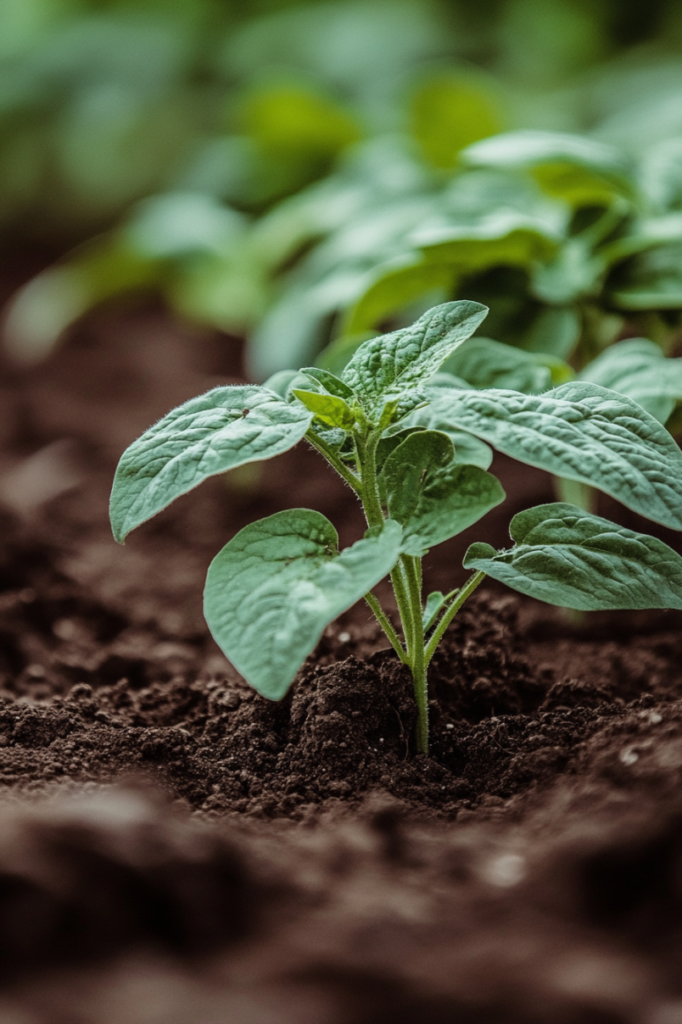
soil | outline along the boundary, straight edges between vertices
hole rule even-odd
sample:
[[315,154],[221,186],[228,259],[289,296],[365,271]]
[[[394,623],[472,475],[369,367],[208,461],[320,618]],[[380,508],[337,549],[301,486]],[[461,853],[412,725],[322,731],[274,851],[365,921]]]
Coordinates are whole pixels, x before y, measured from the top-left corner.
[[[316,507],[336,523],[344,545],[361,536],[362,524],[354,498],[304,445],[260,468],[209,481],[117,547],[108,533],[107,500],[113,470],[123,447],[170,407],[213,385],[241,380],[241,351],[237,341],[191,331],[153,310],[97,314],[46,362],[30,369],[3,366],[0,393],[0,1021],[9,1024],[441,1024],[682,1024],[682,620],[679,613],[627,613],[574,618],[492,586],[478,591],[453,624],[432,666],[430,757],[414,754],[410,681],[362,605],[329,627],[283,702],[268,703],[243,682],[212,641],[201,618],[201,584],[210,558],[237,529],[259,516],[292,506]],[[545,474],[495,458],[510,502],[426,559],[427,586],[448,590],[463,578],[461,555],[473,538],[504,544],[510,516],[553,495]],[[680,539],[604,501],[603,513],[658,534],[680,550]]]

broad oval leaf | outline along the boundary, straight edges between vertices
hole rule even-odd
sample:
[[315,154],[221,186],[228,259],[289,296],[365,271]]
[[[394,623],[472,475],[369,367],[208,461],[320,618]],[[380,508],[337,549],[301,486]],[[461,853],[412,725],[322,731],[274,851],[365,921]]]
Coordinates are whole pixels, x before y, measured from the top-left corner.
[[664,424],[672,412],[677,401],[682,400],[682,358],[666,358],[658,345],[646,339],[636,338],[616,343],[590,363],[580,374],[581,379],[600,385],[626,395],[636,401],[660,422]]
[[412,432],[387,458],[379,481],[384,491],[390,516],[403,525],[403,552],[420,558],[430,548],[460,533],[505,499],[505,493],[496,477],[475,466],[458,464],[452,457],[452,443],[447,435],[433,431]]
[[404,527],[403,552],[420,557],[433,547],[455,536],[471,526],[504,500],[506,496],[498,478],[474,465],[463,465],[454,462],[428,475],[414,513]]
[[301,508],[277,513],[244,528],[220,551],[209,567],[204,597],[204,613],[213,637],[234,666],[259,693],[271,699],[280,699],[286,692],[307,655],[314,649],[326,625],[357,601],[391,571],[400,554],[401,526],[389,519],[381,529],[339,553],[337,532],[321,513]]
[[179,406],[148,430],[125,451],[117,468],[110,501],[110,519],[115,539],[122,543],[128,533],[207,478],[247,463],[271,458],[293,447],[305,434],[314,416],[299,403],[289,404],[272,391],[258,386],[226,386],[214,389]]
[[573,371],[567,363],[551,355],[526,351],[488,338],[476,337],[467,340],[445,363],[442,369],[478,388],[496,387],[530,393],[538,393],[548,390],[554,384],[561,384],[573,378]]
[[431,388],[428,393],[432,403],[411,413],[402,421],[397,429],[399,433],[409,430],[422,429],[437,431],[447,434],[455,447],[455,461],[460,464],[477,466],[485,471],[489,468],[493,459],[492,449],[477,437],[457,427],[456,417],[440,407],[436,408],[437,400],[433,398],[439,394],[440,389]]
[[388,504],[390,517],[403,525],[407,523],[415,513],[419,503],[423,485],[429,474],[453,461],[454,455],[454,445],[446,433],[428,430],[410,432],[386,458],[379,480],[379,487]]
[[406,392],[427,382],[437,371],[445,359],[474,332],[487,314],[488,308],[477,302],[460,301],[442,304],[431,309],[410,327],[371,339],[360,346],[343,371],[342,378],[357,394],[362,404],[371,412],[382,406],[386,398],[402,396]]
[[656,538],[630,530],[568,504],[555,503],[536,507],[515,515],[509,531],[516,544],[511,550],[496,552],[490,545],[478,543],[469,548],[464,559],[465,567],[482,571],[522,593],[548,603],[585,611],[613,609],[682,608],[682,558],[666,544]]
[[528,396],[512,391],[493,389],[482,391],[431,389],[433,417],[442,415],[511,457],[569,479],[581,481],[607,493],[644,516],[675,529],[682,529],[682,453],[663,426],[630,398],[594,384],[578,381],[565,384],[540,396]]

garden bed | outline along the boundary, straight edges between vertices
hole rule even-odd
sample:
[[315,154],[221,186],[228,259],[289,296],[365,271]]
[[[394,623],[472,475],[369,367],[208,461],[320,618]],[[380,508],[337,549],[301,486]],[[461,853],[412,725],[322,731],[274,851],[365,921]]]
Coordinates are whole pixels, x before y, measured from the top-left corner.
[[[205,566],[232,533],[256,517],[299,505],[316,508],[333,520],[345,546],[363,533],[359,507],[350,492],[302,445],[262,469],[211,480],[118,547],[108,532],[107,501],[116,459],[140,431],[180,401],[241,374],[238,343],[180,330],[152,309],[144,315],[97,315],[45,364],[31,371],[3,370],[0,403],[0,1018],[21,1024],[60,1022],[350,1024],[385,1022],[630,1022],[676,1024],[682,1021],[682,634],[680,613],[594,614],[579,622],[492,585],[481,589],[456,619],[431,669],[432,747],[430,758],[414,755],[414,712],[408,679],[362,604],[329,627],[286,699],[270,704],[243,683],[208,636],[200,609]],[[428,587],[447,589],[462,579],[461,556],[472,539],[502,543],[511,514],[553,496],[546,475],[498,457],[495,466],[511,503],[424,560]],[[637,528],[636,516],[605,502],[604,511]],[[679,547],[672,532],[657,534]]]

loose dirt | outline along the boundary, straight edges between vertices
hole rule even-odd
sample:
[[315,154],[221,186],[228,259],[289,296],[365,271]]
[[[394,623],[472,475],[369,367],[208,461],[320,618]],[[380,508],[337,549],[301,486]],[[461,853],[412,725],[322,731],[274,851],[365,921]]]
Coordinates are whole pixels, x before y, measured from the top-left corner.
[[[677,612],[589,616],[579,622],[498,588],[481,589],[460,614],[434,661],[431,682],[432,748],[428,759],[413,752],[414,711],[408,678],[362,605],[330,626],[283,702],[266,702],[245,685],[209,638],[201,614],[202,577],[213,554],[245,522],[288,506],[314,506],[335,521],[345,545],[363,532],[358,508],[351,494],[302,446],[263,468],[208,482],[117,547],[108,534],[106,503],[116,458],[138,433],[174,405],[211,386],[240,379],[238,343],[188,332],[153,310],[143,314],[99,314],[46,363],[28,371],[5,367],[0,385],[0,1020],[9,1024],[295,1024],[445,1024],[682,1023],[682,620]],[[473,538],[504,544],[508,519],[518,509],[553,497],[545,475],[496,458],[510,504],[426,559],[427,586],[448,589],[462,580],[461,555]],[[607,502],[603,513],[651,529]]]

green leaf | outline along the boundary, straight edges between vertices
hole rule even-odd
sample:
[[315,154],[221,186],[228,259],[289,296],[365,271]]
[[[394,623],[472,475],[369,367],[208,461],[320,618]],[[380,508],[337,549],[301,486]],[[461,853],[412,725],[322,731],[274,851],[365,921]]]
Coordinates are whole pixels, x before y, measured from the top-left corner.
[[487,308],[476,302],[461,301],[443,304],[430,310],[410,327],[369,340],[358,349],[342,373],[343,379],[357,394],[370,411],[376,410],[388,398],[399,397],[429,380],[448,356],[474,332],[487,314]]
[[682,138],[667,138],[649,148],[644,155],[641,168],[641,177],[644,190],[655,209],[663,211],[682,208]]
[[633,168],[629,160],[618,150],[604,143],[576,134],[531,130],[524,130],[505,133],[477,142],[462,152],[461,159],[466,166],[531,170],[539,184],[550,194],[579,205],[611,200],[614,195],[632,196],[634,192]]
[[558,503],[539,506],[516,515],[509,530],[516,546],[509,550],[497,552],[488,544],[473,544],[464,557],[464,567],[480,570],[524,594],[549,603],[584,611],[614,609],[682,608],[682,558],[662,541],[627,529],[568,504]]
[[382,471],[380,485],[385,491],[390,516],[404,526],[403,551],[407,554],[420,557],[430,548],[456,535],[474,523],[504,499],[505,493],[495,477],[474,466],[457,464],[452,458],[452,443],[446,435],[433,431],[419,431],[410,434],[387,458]]
[[359,300],[349,309],[344,318],[342,330],[342,336],[353,336],[372,329],[392,314],[404,309],[411,302],[437,290],[451,295],[458,269],[450,263],[437,263],[425,260],[421,254],[411,254],[398,258],[383,266],[378,267]]
[[470,273],[501,265],[528,267],[536,261],[550,258],[556,251],[560,237],[551,225],[532,215],[503,209],[491,211],[477,223],[464,225],[447,223],[426,225],[415,231],[410,238],[412,244],[422,249],[425,260],[433,264],[434,280],[443,275],[442,265],[453,267],[461,273]]
[[299,371],[320,385],[331,395],[347,400],[352,400],[355,396],[351,388],[338,377],[328,370],[316,367],[306,367]]
[[480,75],[463,72],[442,71],[432,74],[418,85],[410,100],[411,129],[427,160],[436,167],[450,169],[455,165],[457,152],[475,141],[495,134],[502,130],[501,98],[494,94],[491,84]]
[[682,359],[666,358],[659,346],[649,340],[638,338],[619,342],[609,347],[606,351],[585,367],[579,376],[583,379],[626,395],[636,401],[660,422],[665,423],[671,414],[677,402],[682,400]]
[[[432,403],[411,413],[400,423],[399,434],[416,428],[437,431],[447,434],[455,447],[455,461],[459,464],[477,466],[485,470],[492,464],[493,453],[490,447],[478,438],[458,427],[456,417],[448,414],[440,405],[436,409],[433,396],[438,394],[434,388],[429,388],[429,395],[432,399]],[[389,431],[389,438],[393,436]]]
[[273,392],[258,386],[227,386],[214,389],[179,406],[148,430],[125,451],[117,468],[110,503],[110,518],[115,539],[121,543],[128,533],[207,478],[247,463],[271,458],[291,448],[305,435],[313,416],[299,404],[289,404]]
[[573,371],[568,364],[550,355],[529,352],[486,338],[477,336],[466,341],[443,365],[443,371],[448,372],[477,388],[496,387],[530,393],[538,393],[548,390],[554,384],[561,384],[573,378]]
[[344,399],[331,395],[307,391],[294,388],[291,393],[309,410],[314,413],[315,417],[328,426],[337,427],[350,431],[355,423],[355,416]]
[[433,416],[447,418],[511,457],[569,479],[578,480],[604,491],[645,517],[676,529],[682,529],[682,453],[665,429],[632,399],[587,382],[578,381],[565,384],[540,396],[526,396],[517,392],[494,389],[479,391],[431,389]]
[[429,594],[425,606],[423,610],[422,619],[423,628],[425,633],[434,625],[439,613],[443,606],[446,599],[444,594],[440,591],[434,591]]
[[574,349],[581,335],[582,323],[580,313],[575,307],[565,306],[541,306],[535,310],[530,323],[519,333],[511,331],[513,336],[506,339],[511,343],[518,342],[520,348],[529,352],[549,354],[561,360],[567,359]]
[[617,308],[627,310],[672,309],[682,309],[682,241],[677,244],[663,245],[640,254],[618,267],[607,283],[609,298]]
[[581,237],[570,238],[561,246],[553,259],[534,268],[531,277],[531,291],[534,296],[544,302],[559,306],[574,302],[581,298],[594,296],[599,293],[607,267],[605,261],[593,253],[591,243]]
[[454,457],[454,447],[449,437],[444,433],[427,430],[410,432],[405,438],[386,458],[379,480],[379,486],[388,503],[391,518],[404,525],[414,514],[418,506],[423,485],[429,473],[450,463]]
[[259,693],[274,700],[283,697],[307,655],[314,649],[326,625],[357,601],[391,571],[400,553],[401,527],[393,521],[386,521],[382,530],[338,553],[338,535],[330,522],[319,512],[296,508],[276,514],[245,527],[217,554],[208,571],[204,600],[204,613],[213,637],[234,666]]

